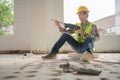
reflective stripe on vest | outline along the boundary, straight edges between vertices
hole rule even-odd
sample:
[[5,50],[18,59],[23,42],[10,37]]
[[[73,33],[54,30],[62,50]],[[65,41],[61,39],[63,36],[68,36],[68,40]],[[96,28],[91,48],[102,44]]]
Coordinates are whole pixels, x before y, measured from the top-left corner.
[[[84,33],[88,34],[89,35],[93,34],[92,33],[92,24],[93,23],[89,22],[84,31]],[[81,43],[82,42],[86,41],[85,40],[85,37],[81,36],[79,36],[79,34],[76,30],[75,32],[76,36],[76,40]],[[76,25],[80,27],[81,30],[82,28],[81,23],[77,23]]]

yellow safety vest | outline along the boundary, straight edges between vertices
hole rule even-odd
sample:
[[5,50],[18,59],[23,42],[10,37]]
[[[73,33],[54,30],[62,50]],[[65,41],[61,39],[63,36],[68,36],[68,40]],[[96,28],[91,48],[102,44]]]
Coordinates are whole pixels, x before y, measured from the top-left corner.
[[[93,34],[92,33],[92,24],[93,23],[89,22],[86,27],[84,31],[84,33],[88,34],[89,35]],[[76,40],[81,43],[82,43],[83,41],[84,43],[86,38],[82,36],[79,36],[79,34],[76,30],[75,32],[76,36]],[[75,24],[79,27],[80,27],[81,30],[82,28],[81,23],[79,23]]]

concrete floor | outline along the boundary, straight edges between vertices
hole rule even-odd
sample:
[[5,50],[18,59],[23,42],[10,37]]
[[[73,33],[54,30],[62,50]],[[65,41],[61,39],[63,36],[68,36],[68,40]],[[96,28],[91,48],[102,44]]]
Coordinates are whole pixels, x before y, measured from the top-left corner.
[[[16,54],[1,54],[0,57],[0,80],[91,80],[120,80],[120,64],[108,63],[103,63],[99,62],[91,61],[91,63],[85,63],[79,60],[72,59],[67,56],[67,54],[58,54],[58,58],[56,59],[48,60],[44,60],[42,59],[40,54],[38,55],[28,54],[27,56]],[[63,63],[67,63],[65,62],[75,63],[82,66],[95,68],[103,71],[102,72],[100,75],[96,76],[75,74],[76,73],[64,73],[59,67],[60,64]],[[120,54],[114,53],[116,54],[100,54],[98,60],[107,61],[116,62],[120,62]]]

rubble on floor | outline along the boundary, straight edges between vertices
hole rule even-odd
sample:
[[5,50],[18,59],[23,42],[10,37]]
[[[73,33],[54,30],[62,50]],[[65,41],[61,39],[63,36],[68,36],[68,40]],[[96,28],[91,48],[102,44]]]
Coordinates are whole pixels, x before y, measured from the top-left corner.
[[[42,54],[25,54],[28,56],[24,56],[24,54],[1,54],[0,57],[0,80],[90,80],[88,79],[95,80],[120,80],[120,64],[112,63],[115,62],[120,62],[120,53],[116,54],[110,53],[112,54],[108,53],[110,54],[99,54],[99,58],[95,59],[102,60],[101,62],[95,61],[91,61],[90,63],[84,62],[79,59],[73,59],[66,54],[58,54],[58,55],[57,59],[48,60],[44,60],[41,58]],[[93,69],[102,71],[99,75],[95,75],[81,74],[78,72],[64,73],[62,69],[58,66],[61,64],[65,64],[63,63],[70,63],[72,65],[78,66],[87,69]],[[102,62],[102,61],[106,61],[107,62]]]

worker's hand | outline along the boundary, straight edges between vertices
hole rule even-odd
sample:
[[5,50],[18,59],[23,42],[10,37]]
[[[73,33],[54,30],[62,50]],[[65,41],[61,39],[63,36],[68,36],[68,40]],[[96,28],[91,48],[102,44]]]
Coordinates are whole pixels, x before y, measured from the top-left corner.
[[58,21],[56,19],[54,22],[55,26],[60,27],[60,25]]
[[76,31],[82,36],[84,36],[84,34],[83,30],[79,29]]
[[63,32],[64,30],[61,26],[57,20],[55,20],[54,23],[58,28],[60,32]]

